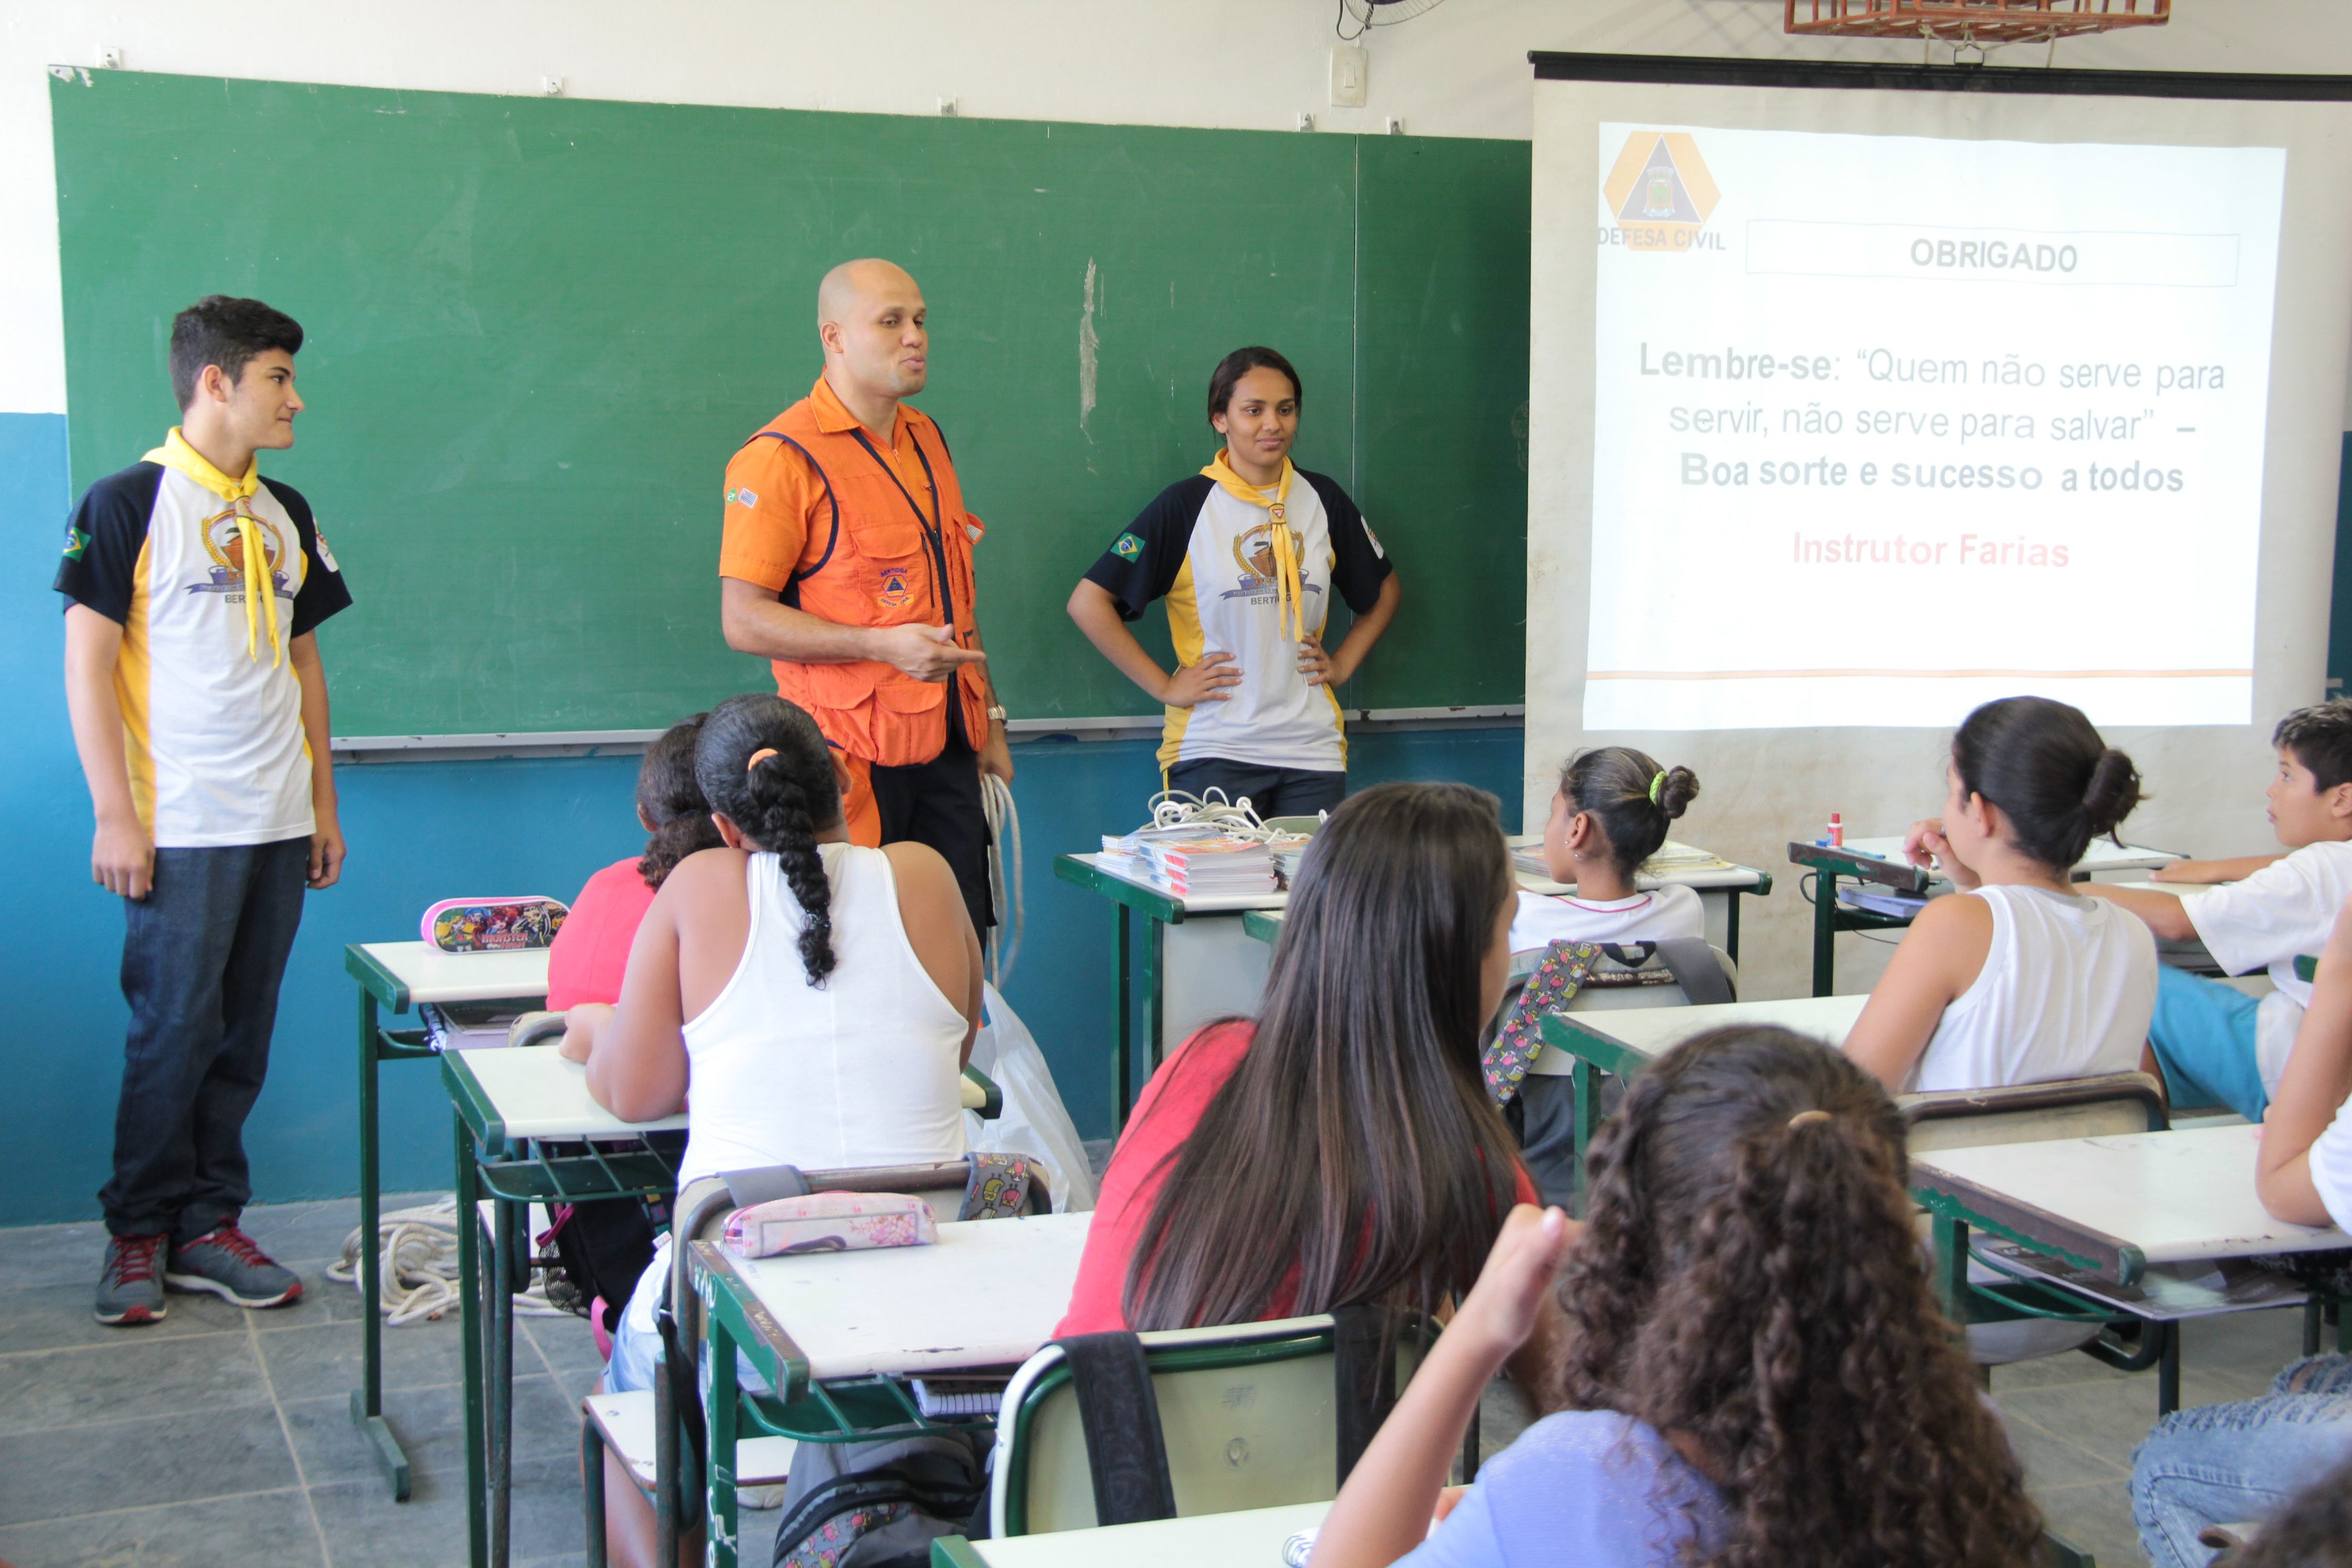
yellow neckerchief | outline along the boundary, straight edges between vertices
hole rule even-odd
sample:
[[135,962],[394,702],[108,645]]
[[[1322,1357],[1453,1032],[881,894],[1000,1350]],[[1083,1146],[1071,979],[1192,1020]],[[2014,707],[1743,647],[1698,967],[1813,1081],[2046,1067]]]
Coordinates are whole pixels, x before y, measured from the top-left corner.
[[1266,509],[1269,513],[1271,547],[1275,557],[1279,624],[1285,635],[1293,641],[1304,641],[1302,592],[1296,541],[1286,523],[1286,496],[1296,471],[1287,457],[1284,458],[1274,499],[1269,502],[1260,489],[1243,479],[1229,464],[1226,452],[1222,448],[1213,460],[1200,471],[1230,494],[1252,505]]
[[257,458],[250,461],[243,478],[232,479],[185,441],[180,426],[171,428],[164,445],[145,454],[143,459],[174,469],[230,503],[236,517],[242,555],[244,602],[248,637],[248,656],[257,662],[259,625],[266,618],[274,669],[284,654],[279,643],[278,616],[258,521],[253,517],[247,502],[258,489]]

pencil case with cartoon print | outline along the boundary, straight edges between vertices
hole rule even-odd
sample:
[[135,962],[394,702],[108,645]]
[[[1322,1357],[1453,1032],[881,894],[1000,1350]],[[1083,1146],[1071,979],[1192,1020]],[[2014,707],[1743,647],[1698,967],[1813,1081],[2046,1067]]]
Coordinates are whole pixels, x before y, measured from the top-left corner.
[[450,953],[509,952],[547,948],[551,942],[568,913],[568,906],[559,900],[543,896],[446,899],[426,909],[421,921],[421,937],[426,943]]

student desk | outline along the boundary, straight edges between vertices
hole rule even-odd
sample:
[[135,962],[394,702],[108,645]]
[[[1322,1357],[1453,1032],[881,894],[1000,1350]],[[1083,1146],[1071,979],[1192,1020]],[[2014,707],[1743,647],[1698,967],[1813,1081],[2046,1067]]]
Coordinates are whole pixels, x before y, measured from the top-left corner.
[[1090,1568],[1111,1563],[1132,1568],[1284,1568],[1286,1542],[1298,1532],[1318,1528],[1332,1504],[1314,1502],[1139,1523],[975,1542],[951,1536],[932,1543],[931,1568]]
[[[1939,1289],[1957,1317],[1983,1291],[1967,1279],[1967,1233],[1971,1227],[2021,1245],[2116,1286],[2133,1286],[2154,1266],[2338,1248],[2352,1245],[2342,1229],[2291,1225],[2270,1216],[2258,1200],[2253,1177],[2261,1129],[2241,1125],[1934,1151],[1914,1157],[1910,1180],[1915,1195],[1937,1218]],[[2171,1321],[2190,1312],[2126,1307],[2164,1337],[2159,1404],[2168,1414],[2179,1405],[2177,1339],[2169,1332]]]
[[[1285,909],[1287,894],[1280,892],[1183,899],[1102,866],[1097,854],[1057,857],[1056,877],[1103,896],[1113,903],[1118,1016],[1112,1066],[1114,1124],[1122,1129],[1132,1096],[1131,1010],[1138,980],[1129,971],[1130,914],[1140,914],[1150,925],[1140,974],[1144,1024],[1154,1066],[1203,1022],[1220,1016],[1255,1012],[1266,977],[1270,944],[1280,927],[1265,917]],[[1709,940],[1738,958],[1740,895],[1768,895],[1773,881],[1769,872],[1726,862],[1704,867],[1674,866],[1637,879],[1640,886],[1684,885],[1699,891],[1706,914]],[[1519,871],[1517,883],[1525,890],[1553,895],[1574,888]],[[1514,849],[1540,843],[1540,835],[1509,838]]]
[[[529,1286],[529,1240],[522,1221],[530,1205],[665,1195],[676,1191],[676,1139],[667,1150],[648,1141],[651,1133],[683,1133],[688,1122],[683,1113],[646,1123],[625,1123],[595,1102],[587,1089],[584,1068],[548,1047],[455,1050],[440,1053],[442,1080],[454,1107],[470,1561],[476,1568],[507,1562],[511,1495],[512,1296]],[[491,1247],[487,1268],[478,1252],[478,1197],[487,1195],[493,1214]]]
[[360,1234],[357,1286],[368,1308],[364,1315],[362,1382],[351,1399],[351,1415],[366,1435],[398,1501],[411,1495],[411,1470],[406,1456],[382,1415],[382,1354],[378,1068],[382,1061],[426,1058],[436,1055],[420,1029],[388,1030],[380,1025],[380,1008],[405,1014],[413,1005],[492,1002],[511,1004],[520,1010],[540,1005],[547,992],[547,950],[450,954],[421,941],[347,945],[345,969],[359,983],[359,1071]]
[[[1815,872],[1812,994],[1825,997],[1834,989],[1834,938],[1837,932],[1906,929],[1910,919],[1841,905],[1836,895],[1840,879],[1910,893],[1925,893],[1938,878],[1905,859],[1899,837],[1853,838],[1838,848],[1792,840],[1788,851],[1790,861]],[[2074,870],[2074,880],[2086,880],[2096,875],[2152,868],[2185,858],[2173,852],[2095,840]]]
[[[714,1568],[737,1568],[736,1446],[744,1430],[817,1442],[865,1440],[949,1425],[987,1425],[987,1417],[929,1422],[900,1382],[909,1376],[1017,1366],[1048,1341],[1067,1309],[1091,1215],[1068,1214],[940,1225],[937,1246],[744,1259],[707,1240],[692,1243],[692,1270],[704,1308],[703,1373],[709,1439],[709,1561]],[[760,1394],[739,1386],[739,1350],[772,1393]]]

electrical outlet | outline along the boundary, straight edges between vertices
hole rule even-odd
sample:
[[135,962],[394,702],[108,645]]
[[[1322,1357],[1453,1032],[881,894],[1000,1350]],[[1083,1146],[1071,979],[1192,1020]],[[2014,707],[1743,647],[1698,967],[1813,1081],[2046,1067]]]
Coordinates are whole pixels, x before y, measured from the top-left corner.
[[97,68],[109,69],[121,69],[122,58],[121,50],[118,47],[101,47],[97,52]]
[[943,97],[937,99],[938,113],[942,116],[956,116],[959,112],[959,100],[955,97]]
[[565,87],[565,79],[559,76],[546,76],[541,79],[541,89],[543,95],[551,97],[562,96]]
[[1368,53],[1361,45],[1339,44],[1331,48],[1329,67],[1329,103],[1339,107],[1362,107],[1367,101],[1369,69]]
[[1309,132],[1315,130],[1315,117],[1310,111],[1301,110],[1297,113],[1296,129],[1303,132]]

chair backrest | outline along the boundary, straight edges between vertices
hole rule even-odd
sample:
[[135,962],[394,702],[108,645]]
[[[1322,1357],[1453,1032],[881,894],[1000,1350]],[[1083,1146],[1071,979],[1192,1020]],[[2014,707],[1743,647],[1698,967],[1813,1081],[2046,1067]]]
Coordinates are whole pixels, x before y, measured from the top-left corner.
[[[1326,1315],[1245,1325],[1140,1334],[1151,1374],[1178,1515],[1183,1517],[1330,1500],[1337,1495],[1338,1420],[1335,1320]],[[1093,1528],[1098,1523],[1087,1448],[1071,1372],[1058,1346],[1048,1344],[1014,1375],[1001,1407],[992,1500],[992,1527],[1000,1537]],[[1417,1363],[1418,1350],[1408,1337],[1399,1347],[1399,1387]]]
[[[1661,984],[1585,984],[1570,999],[1564,1012],[1591,1012],[1691,1005],[1691,996],[1678,981]],[[1506,1018],[1517,999],[1518,990],[1543,959],[1546,949],[1512,954],[1511,984],[1498,1015]],[[1736,998],[1738,978],[1737,963],[1723,949],[1708,945]],[[1654,951],[1641,968],[1670,969],[1663,955]],[[1623,970],[1625,966],[1605,956],[1595,971]]]
[[1908,1128],[1911,1152],[2143,1132],[2167,1129],[2169,1118],[2160,1086],[2148,1075],[2136,1071],[1994,1089],[1906,1094],[1896,1099]]

